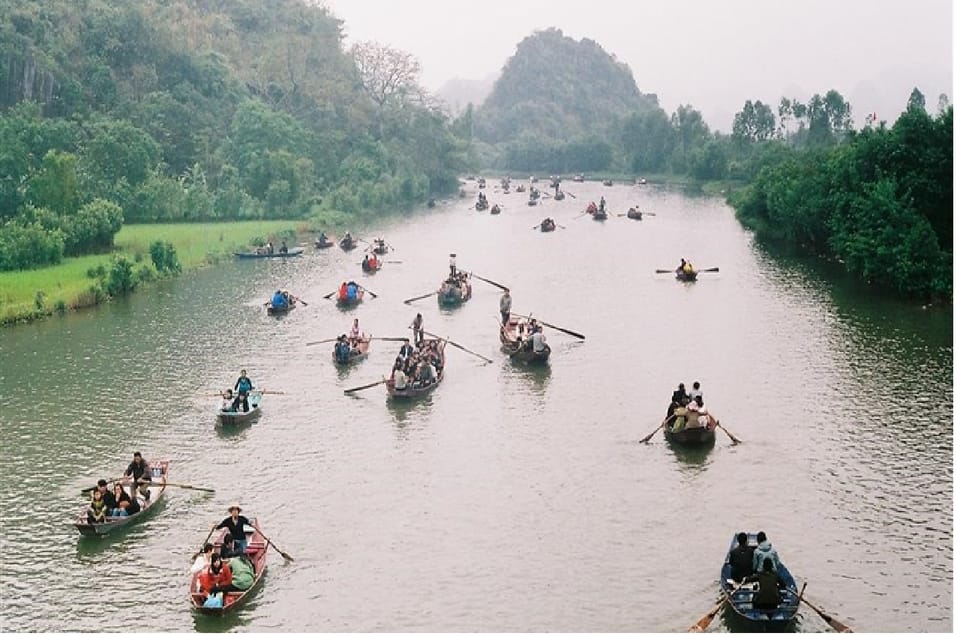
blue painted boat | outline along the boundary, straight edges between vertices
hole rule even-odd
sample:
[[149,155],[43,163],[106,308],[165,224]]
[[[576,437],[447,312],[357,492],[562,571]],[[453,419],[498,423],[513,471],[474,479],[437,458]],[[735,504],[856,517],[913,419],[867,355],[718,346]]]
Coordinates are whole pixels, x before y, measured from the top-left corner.
[[[738,589],[732,577],[732,567],[730,563],[730,552],[738,546],[735,532],[721,571],[720,580],[721,591],[734,620],[752,630],[769,631],[784,630],[793,622],[798,612],[799,602],[797,594],[797,585],[793,577],[781,560],[777,570],[778,574],[787,585],[788,590],[780,589],[780,605],[776,608],[754,609],[753,605],[756,583],[748,583]],[[754,549],[758,544],[755,533],[747,533],[749,546]]]

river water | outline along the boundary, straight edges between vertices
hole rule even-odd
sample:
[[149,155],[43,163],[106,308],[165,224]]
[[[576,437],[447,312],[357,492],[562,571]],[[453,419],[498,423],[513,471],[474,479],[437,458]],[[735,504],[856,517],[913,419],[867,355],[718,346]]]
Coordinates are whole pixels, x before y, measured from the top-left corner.
[[[566,183],[572,198],[528,208],[525,194],[487,193],[506,208],[499,217],[472,211],[469,200],[453,201],[354,231],[367,240],[380,233],[395,249],[381,273],[362,276],[359,252],[309,248],[301,259],[223,263],[96,309],[0,331],[0,522],[0,631],[214,631],[683,631],[711,608],[729,539],[738,530],[765,530],[811,601],[858,631],[950,631],[952,626],[953,377],[952,311],[878,299],[804,261],[774,256],[757,246],[723,202],[657,187]],[[295,562],[271,553],[263,586],[241,610],[223,620],[195,617],[187,595],[189,556],[235,500]],[[368,360],[343,373],[333,368],[329,345],[305,346],[347,331],[354,317],[374,336],[402,336],[418,309],[430,330],[495,361],[491,364],[450,346],[444,382],[430,398],[404,406],[388,402],[382,385],[345,397],[343,389],[382,379],[396,355],[396,343],[375,341]],[[161,509],[129,530],[104,540],[80,539],[71,522],[86,503],[81,487],[120,474],[135,450],[170,463],[171,481],[217,489],[215,495],[170,487]],[[500,291],[474,277],[474,298],[457,310],[441,311],[432,297],[405,306],[402,301],[438,287],[452,251],[461,268],[511,287],[515,310],[587,335],[583,342],[552,329],[546,333],[554,352],[547,369],[515,368],[499,351],[496,322]],[[707,406],[743,444],[735,446],[721,432],[713,449],[695,454],[669,446],[659,432],[646,445],[637,442],[659,424],[674,387],[700,380]],[[233,384],[241,367],[260,386],[286,393],[266,396],[262,417],[248,427],[220,428],[213,417],[214,393]],[[350,277],[379,295],[344,313],[322,297]],[[602,224],[577,214],[603,194],[614,213],[634,204],[657,214],[638,222],[614,216]],[[310,302],[283,319],[267,317],[261,303],[281,285]],[[681,256],[720,271],[687,285],[654,270],[674,268]],[[829,626],[804,606],[796,630],[823,631]],[[548,214],[565,227],[547,235],[531,228]],[[729,629],[719,616],[710,630]]]

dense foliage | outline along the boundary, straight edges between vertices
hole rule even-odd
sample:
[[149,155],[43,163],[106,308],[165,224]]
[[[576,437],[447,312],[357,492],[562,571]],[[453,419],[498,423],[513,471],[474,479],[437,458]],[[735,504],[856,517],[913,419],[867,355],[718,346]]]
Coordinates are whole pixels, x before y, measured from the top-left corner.
[[827,149],[797,151],[762,169],[754,182],[734,202],[741,220],[756,230],[759,238],[801,246],[814,253],[833,255],[854,275],[905,295],[943,299],[952,295],[953,147],[952,106],[946,107],[935,119],[929,115],[914,92],[907,109],[892,127],[866,128],[851,135],[848,143]]
[[0,269],[23,268],[56,262],[63,256],[109,249],[121,222],[307,217],[331,208],[349,213],[380,209],[425,199],[430,193],[454,190],[466,157],[466,143],[442,112],[427,101],[416,80],[419,66],[406,54],[372,43],[360,43],[345,51],[340,21],[317,3],[301,0],[53,0],[0,0],[0,183],[0,244],[19,247],[0,256]]

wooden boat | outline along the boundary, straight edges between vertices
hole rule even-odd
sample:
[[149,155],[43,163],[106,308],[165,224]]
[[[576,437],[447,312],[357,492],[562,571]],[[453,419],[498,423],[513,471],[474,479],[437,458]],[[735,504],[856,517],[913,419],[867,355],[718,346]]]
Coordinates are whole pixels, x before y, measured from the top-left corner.
[[520,193],[527,191],[525,185],[521,184],[520,184],[515,187],[515,192]]
[[557,191],[554,196],[554,200],[560,201],[561,200],[565,199],[565,193],[562,191]]
[[584,178],[585,179],[583,174],[577,174],[579,175],[575,175],[572,179],[572,181],[577,182],[584,182]]
[[[249,411],[245,412],[241,410],[223,409],[223,399],[217,402],[216,409],[218,417],[222,425],[232,425],[245,423],[251,420],[260,414],[262,405],[262,392],[254,388],[248,395],[248,405]],[[242,405],[237,408],[242,408]]]
[[487,200],[478,200],[475,205],[475,209],[478,211],[482,211],[487,209],[489,205]]
[[374,273],[380,270],[383,265],[383,261],[377,258],[375,262],[375,266],[371,267],[367,260],[363,260],[361,263],[362,271],[368,273]]
[[357,291],[357,295],[354,299],[346,298],[348,297],[341,298],[338,291],[336,302],[337,306],[343,308],[351,308],[356,306],[363,301],[365,290],[362,288],[358,287]]
[[556,228],[556,224],[551,218],[545,218],[540,224],[540,230],[543,232],[553,232]]
[[527,322],[512,315],[506,325],[501,325],[500,331],[501,351],[509,355],[511,361],[529,364],[547,362],[551,352],[550,346],[546,343],[544,350],[538,353],[532,350],[524,350],[522,342],[518,342],[519,337],[518,328],[522,326],[526,328]]
[[372,250],[375,254],[380,255],[384,255],[388,253],[390,249],[384,241],[379,239],[374,241]]
[[602,183],[605,186],[613,186],[613,181],[608,179],[607,180],[603,180]]
[[527,201],[528,206],[534,206],[538,205],[539,201],[537,198],[531,198]]
[[674,444],[689,446],[712,446],[716,439],[716,421],[711,415],[707,415],[708,421],[706,426],[699,425],[697,419],[700,415],[687,412],[686,408],[676,409],[663,428],[665,439]]
[[644,178],[641,177],[637,179],[637,184],[640,185],[645,185],[647,184],[647,180]]
[[692,271],[687,273],[679,269],[676,273],[676,279],[680,281],[687,282],[695,282],[697,279],[698,271]]
[[339,245],[342,250],[347,251],[354,249],[358,245],[355,239],[351,237],[344,237],[339,241]]
[[478,178],[477,182],[478,184],[478,188],[483,189],[485,188],[486,184],[485,178],[480,177],[482,178]]
[[[772,609],[753,609],[753,600],[756,584],[750,582],[738,590],[732,578],[732,567],[729,561],[731,551],[739,545],[734,533],[726,559],[721,569],[720,586],[722,594],[735,619],[754,630],[768,631],[785,629],[796,617],[800,603],[797,594],[797,583],[784,564],[780,562],[776,572],[783,579],[789,590],[780,589],[780,606]],[[748,533],[748,546],[757,548],[756,533]]]
[[501,213],[501,208],[496,203],[490,210],[490,214],[495,215],[497,215]]
[[437,292],[437,297],[439,306],[444,307],[454,307],[459,306],[472,297],[472,287],[469,281],[464,278],[453,282],[449,279],[443,282]]
[[443,380],[445,368],[445,352],[446,340],[430,339],[426,339],[421,346],[421,351],[429,344],[433,343],[437,344],[439,355],[439,364],[437,367],[436,378],[434,382],[427,386],[415,386],[409,382],[406,388],[398,391],[394,386],[392,376],[385,381],[386,391],[390,399],[411,399],[425,396],[433,392],[440,384]]
[[245,259],[274,258],[280,258],[295,257],[299,256],[303,253],[304,249],[300,247],[294,247],[288,249],[287,253],[283,253],[276,251],[269,253],[260,249],[250,252],[234,252],[235,257]]
[[643,220],[643,215],[642,211],[639,211],[635,209],[631,208],[627,212],[626,216],[628,219],[639,220]]
[[268,301],[266,306],[268,315],[277,316],[286,314],[297,307],[297,298],[291,298],[289,304],[275,307],[272,301]]
[[314,244],[316,248],[322,249],[331,247],[334,243],[325,236],[317,239]]
[[351,349],[347,359],[344,361],[338,360],[335,348],[332,352],[332,358],[335,364],[339,366],[348,366],[354,363],[361,361],[367,357],[371,341],[369,336],[362,333],[360,338],[357,342],[355,347]]
[[607,211],[597,210],[590,213],[594,220],[599,221],[605,221],[608,217]]
[[[247,545],[246,550],[246,556],[254,566],[254,581],[248,589],[241,591],[229,591],[224,593],[223,606],[215,608],[204,608],[204,603],[206,596],[200,589],[199,573],[195,573],[191,578],[189,592],[192,606],[195,612],[210,615],[221,615],[233,610],[246,600],[260,584],[266,568],[266,562],[268,547],[268,543],[261,533],[254,529],[246,528],[245,533]],[[220,530],[213,541],[214,551],[219,553],[222,548],[223,538],[227,532],[225,528]],[[255,528],[260,528],[259,520],[254,518],[251,522]]]
[[158,461],[149,463],[152,483],[149,487],[150,493],[150,500],[144,500],[137,490],[136,498],[141,506],[140,511],[132,515],[124,517],[115,517],[107,516],[103,523],[90,524],[87,520],[87,514],[88,504],[83,507],[75,523],[76,527],[82,536],[105,536],[117,530],[125,528],[142,519],[160,502],[165,492],[169,466],[169,461]]

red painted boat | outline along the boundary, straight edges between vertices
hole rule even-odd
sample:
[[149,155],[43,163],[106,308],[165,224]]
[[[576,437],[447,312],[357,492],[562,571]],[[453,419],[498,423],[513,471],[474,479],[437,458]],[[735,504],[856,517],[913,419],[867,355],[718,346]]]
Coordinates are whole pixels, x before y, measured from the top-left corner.
[[[245,590],[229,591],[224,594],[223,607],[208,608],[203,605],[208,596],[200,591],[199,572],[194,574],[191,578],[189,591],[192,607],[198,613],[210,615],[221,615],[231,611],[244,602],[260,584],[266,568],[266,563],[268,543],[261,533],[254,529],[245,530],[247,542],[246,556],[254,566],[254,580],[251,586]],[[220,552],[224,535],[228,532],[225,528],[219,530],[213,543],[215,552]],[[260,528],[259,521],[255,517],[252,521],[253,527]]]

